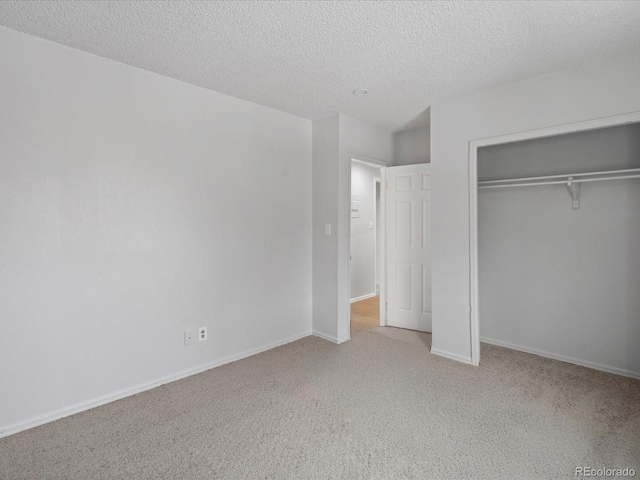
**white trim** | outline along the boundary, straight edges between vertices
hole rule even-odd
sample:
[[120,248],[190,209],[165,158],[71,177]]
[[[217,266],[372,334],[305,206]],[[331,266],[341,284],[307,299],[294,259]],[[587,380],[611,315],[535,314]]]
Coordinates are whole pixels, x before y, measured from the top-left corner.
[[340,341],[339,341],[337,337],[320,332],[316,330],[313,330],[312,335],[323,339],[333,343],[337,344],[344,343]]
[[478,216],[477,203],[477,147],[471,141],[469,156],[469,208],[470,216],[469,220],[470,226],[469,238],[470,270],[470,293],[469,298],[470,303],[469,307],[470,323],[470,342],[471,364],[475,366],[479,365],[481,352],[479,334],[478,267],[478,242],[477,237],[478,229],[477,220]]
[[378,199],[376,193],[379,183],[380,187],[380,199],[381,201],[382,190],[381,192],[382,186],[380,177],[373,177],[373,208],[374,242],[374,290],[378,295],[380,292],[380,281],[379,277],[380,273],[378,270],[378,249],[381,247],[378,244],[378,223],[377,218],[378,212],[377,201]]
[[380,173],[380,205],[381,209],[380,214],[380,243],[379,247],[380,251],[380,263],[379,282],[380,288],[379,292],[380,296],[380,326],[387,326],[387,312],[386,308],[387,296],[386,252],[386,177],[387,175],[386,168],[381,168]]
[[640,122],[640,111],[628,113],[573,123],[559,125],[550,127],[519,132],[481,139],[473,140],[472,143],[479,147],[490,146],[499,144],[516,142],[525,140],[562,135],[569,133],[580,132]]
[[136,386],[124,389],[98,397],[88,401],[82,402],[44,414],[10,425],[0,427],[0,439],[20,432],[35,427],[94,408],[152,389],[165,384],[169,383],[245,358],[255,355],[274,348],[309,336],[313,333],[308,331],[303,333],[295,335],[273,342],[269,344],[199,366],[173,374],[168,375],[152,381],[143,383]]
[[438,349],[432,347],[430,353],[441,357],[460,362],[467,364],[472,365],[472,361],[470,357],[463,356],[458,354]]
[[354,298],[350,300],[350,303],[353,303],[370,298],[377,296],[378,295],[374,292],[375,293],[368,294],[358,297]]
[[[373,178],[374,208],[374,250],[375,254],[374,271],[374,291],[380,296],[379,305],[379,322],[380,326],[386,326],[386,311],[385,307],[386,299],[386,269],[385,265],[386,257],[385,247],[386,237],[385,219],[386,211],[385,205],[386,197],[386,189],[384,188],[386,175],[386,169],[380,168],[380,177]],[[379,200],[380,210],[378,213],[376,191],[379,184],[380,196]],[[378,271],[378,254],[380,257],[380,267]],[[378,230],[380,230],[380,240],[378,243]],[[379,212],[380,222],[377,221]]]
[[574,123],[481,139],[470,141],[469,146],[469,209],[470,215],[469,219],[470,289],[470,308],[471,358],[474,365],[478,365],[480,360],[480,351],[478,283],[478,244],[477,233],[478,229],[477,214],[477,191],[478,187],[477,168],[477,149],[483,147],[533,139],[560,135],[640,122],[640,112],[631,112],[626,114],[618,115]]
[[481,341],[485,343],[518,351],[536,355],[563,362],[574,364],[580,366],[636,379],[640,379],[640,372],[636,372],[629,370],[597,363],[557,354],[537,349],[485,337],[481,337]]
[[372,166],[380,168],[385,168],[389,166],[389,165],[382,161],[373,158],[355,154],[350,154],[350,158],[353,162],[364,165],[368,166]]

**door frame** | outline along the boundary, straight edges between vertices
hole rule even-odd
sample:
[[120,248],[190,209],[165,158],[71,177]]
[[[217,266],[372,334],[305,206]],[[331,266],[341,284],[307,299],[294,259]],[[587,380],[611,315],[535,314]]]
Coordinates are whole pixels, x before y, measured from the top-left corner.
[[[385,205],[386,199],[386,169],[388,165],[381,161],[368,157],[351,153],[349,155],[349,172],[348,176],[349,196],[349,200],[345,207],[348,208],[348,218],[351,219],[351,167],[353,162],[380,169],[380,175],[374,179],[374,187],[377,178],[380,178],[380,206]],[[386,312],[386,270],[385,266],[386,258],[386,243],[385,239],[386,231],[386,215],[385,208],[381,208],[380,217],[381,239],[379,247],[381,255],[380,282],[380,325],[385,327],[387,323]],[[351,339],[351,314],[350,303],[351,295],[350,291],[351,275],[351,260],[347,265],[347,282],[346,282],[349,317],[349,339]],[[349,258],[351,247],[351,228],[349,223],[347,248],[350,249],[346,257]],[[375,200],[374,202],[374,215],[375,213]],[[375,187],[374,189],[374,201],[375,199]]]
[[480,319],[479,304],[478,229],[478,179],[477,156],[479,148],[521,141],[555,136],[629,124],[640,123],[640,112],[632,112],[625,114],[606,117],[585,121],[526,131],[476,140],[469,142],[469,217],[470,273],[470,321],[471,343],[471,364],[477,366],[480,362],[480,340],[479,325]]
[[[374,293],[379,295],[382,287],[381,284],[381,276],[382,270],[378,268],[378,254],[382,255],[382,251],[378,252],[378,249],[383,246],[382,236],[385,232],[381,232],[380,242],[378,242],[378,234],[379,222],[381,226],[383,221],[378,222],[377,214],[378,215],[378,199],[376,192],[379,184],[380,192],[380,196],[379,198],[381,208],[382,196],[382,185],[380,177],[373,177],[373,213],[374,237]],[[380,216],[384,209],[380,208]],[[382,324],[382,316],[380,316],[381,326]],[[375,289],[379,286],[379,290]]]

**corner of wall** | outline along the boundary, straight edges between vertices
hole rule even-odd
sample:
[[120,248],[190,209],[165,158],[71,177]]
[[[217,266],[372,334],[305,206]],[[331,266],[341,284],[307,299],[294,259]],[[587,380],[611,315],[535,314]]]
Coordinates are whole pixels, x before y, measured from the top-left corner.
[[[335,251],[337,253],[338,213],[338,172],[339,150],[339,133],[340,115],[335,115],[324,119],[313,121],[312,126],[312,317],[312,327],[315,333],[324,338],[337,338],[337,327],[335,320],[337,313],[337,288]],[[326,224],[331,224],[331,235],[324,234]]]

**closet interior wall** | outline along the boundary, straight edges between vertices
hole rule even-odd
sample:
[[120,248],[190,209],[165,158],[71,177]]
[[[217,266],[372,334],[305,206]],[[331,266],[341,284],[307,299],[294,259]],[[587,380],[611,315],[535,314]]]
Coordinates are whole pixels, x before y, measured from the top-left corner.
[[[552,185],[478,190],[479,301],[480,335],[483,341],[640,378],[640,232],[640,179],[630,179],[581,184],[579,210],[572,209],[571,198],[566,185]],[[635,124],[481,148],[478,152],[478,181],[635,168],[640,168],[640,125]]]

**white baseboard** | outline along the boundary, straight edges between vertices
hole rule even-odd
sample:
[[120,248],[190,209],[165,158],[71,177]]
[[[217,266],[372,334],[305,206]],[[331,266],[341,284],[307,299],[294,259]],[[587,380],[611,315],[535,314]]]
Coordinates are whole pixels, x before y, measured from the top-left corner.
[[314,330],[313,329],[312,335],[313,335],[336,344],[338,344],[343,343],[339,341],[337,337],[330,335]]
[[378,295],[376,292],[368,294],[358,297],[350,299],[350,303],[354,303],[359,301],[367,299],[372,298]]
[[442,350],[432,347],[430,353],[449,359],[457,361],[463,363],[467,364],[472,365],[471,357],[468,357],[454,353]]
[[300,339],[312,335],[311,330],[279,340],[266,345],[202,365],[197,367],[173,374],[129,388],[124,389],[64,408],[28,419],[11,425],[0,427],[0,438],[4,437],[60,419],[81,412],[152,389],[156,387],[194,375],[216,367],[242,359]]
[[624,376],[636,379],[640,379],[640,372],[636,372],[629,370],[597,363],[571,357],[524,346],[485,337],[480,337],[481,342],[515,350],[540,356],[597,370]]

